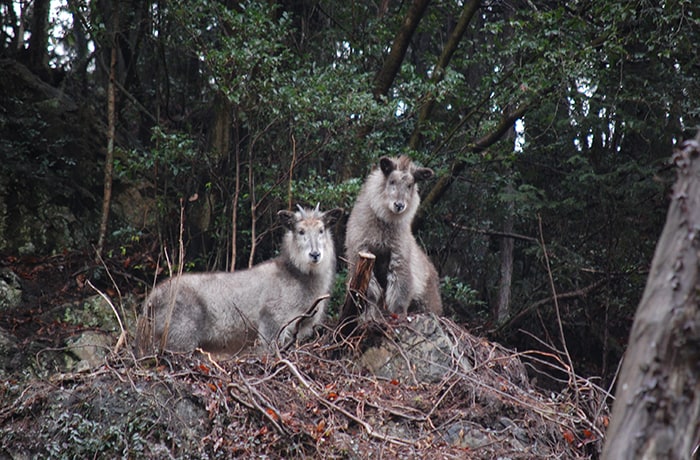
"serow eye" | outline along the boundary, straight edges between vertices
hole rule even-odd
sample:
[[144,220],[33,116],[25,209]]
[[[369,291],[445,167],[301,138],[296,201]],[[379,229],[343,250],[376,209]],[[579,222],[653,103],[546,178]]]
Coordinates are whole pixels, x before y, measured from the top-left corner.
[[320,229],[319,233],[322,234],[324,233],[324,229]]
[[389,183],[391,185],[395,185],[396,181],[394,180],[390,180]]
[[303,236],[304,234],[305,236],[305,232],[304,230],[300,230],[299,229],[298,234]]

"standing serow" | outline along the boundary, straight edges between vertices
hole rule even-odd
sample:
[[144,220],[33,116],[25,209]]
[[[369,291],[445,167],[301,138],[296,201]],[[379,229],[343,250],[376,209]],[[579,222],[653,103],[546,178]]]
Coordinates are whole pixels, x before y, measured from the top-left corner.
[[416,183],[432,178],[434,174],[432,169],[416,166],[406,155],[398,158],[381,157],[378,168],[375,167],[364,183],[348,220],[345,244],[350,273],[357,261],[359,252],[370,252],[376,256],[374,271],[366,294],[370,303],[381,307],[385,305],[389,312],[406,315],[410,311],[425,311],[442,314],[442,303],[439,290],[439,277],[434,265],[417,243],[411,231],[411,224],[418,208],[420,200]]
[[314,326],[323,323],[326,313],[326,300],[331,291],[336,271],[336,258],[330,226],[342,215],[342,209],[335,209],[322,213],[317,205],[315,209],[299,208],[299,212],[279,211],[278,216],[286,229],[280,255],[246,270],[233,272],[191,273],[175,276],[158,284],[144,302],[142,315],[137,326],[137,352],[142,355],[164,348],[171,351],[190,352],[199,347],[208,352],[234,354],[252,345],[258,340],[267,348],[285,347],[297,340],[301,341],[314,335]]

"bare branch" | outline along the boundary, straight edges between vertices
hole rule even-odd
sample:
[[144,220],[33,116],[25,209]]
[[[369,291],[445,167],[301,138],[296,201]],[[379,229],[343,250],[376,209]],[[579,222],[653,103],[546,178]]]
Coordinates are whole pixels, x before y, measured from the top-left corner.
[[[468,147],[468,150],[476,154],[481,153],[501,139],[506,132],[513,128],[515,121],[523,116],[532,105],[528,103],[524,103],[511,112],[504,114],[497,126],[490,132],[477,140]],[[449,170],[448,174],[441,176],[423,200],[418,212],[416,222],[422,217],[424,210],[429,208],[439,201],[455,179],[468,164],[463,160],[457,159],[452,164]]]

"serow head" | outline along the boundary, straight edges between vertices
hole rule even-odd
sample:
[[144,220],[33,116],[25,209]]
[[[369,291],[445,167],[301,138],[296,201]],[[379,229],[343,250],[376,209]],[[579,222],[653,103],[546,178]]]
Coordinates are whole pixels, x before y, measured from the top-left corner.
[[282,210],[278,212],[278,216],[287,229],[287,240],[290,259],[298,265],[309,264],[314,265],[319,264],[328,253],[333,251],[333,239],[329,229],[332,225],[342,214],[343,210],[338,208],[325,212],[320,212],[318,203],[314,209],[310,209],[299,206],[297,212]]
[[[385,179],[384,192],[388,201],[389,211],[395,214],[401,214],[410,208],[412,200],[419,200],[417,190],[416,183],[422,181],[429,179],[433,176],[433,169],[418,167],[406,156],[402,156],[397,159],[383,156],[380,160],[380,167]],[[414,209],[418,205],[414,204]]]

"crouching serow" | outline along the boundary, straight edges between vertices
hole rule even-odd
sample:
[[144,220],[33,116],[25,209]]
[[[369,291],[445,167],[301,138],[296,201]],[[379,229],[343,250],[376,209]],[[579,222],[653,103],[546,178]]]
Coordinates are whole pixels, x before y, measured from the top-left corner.
[[171,351],[189,352],[199,347],[208,352],[234,354],[252,345],[258,340],[266,347],[285,347],[294,341],[308,339],[314,332],[314,326],[323,322],[326,314],[326,299],[331,291],[335,275],[336,261],[333,239],[329,226],[342,214],[341,208],[322,213],[317,206],[314,210],[299,208],[299,212],[279,211],[278,216],[286,229],[280,255],[246,270],[232,272],[186,274],[166,280],[158,285],[145,301],[137,329],[137,352],[142,355],[164,348]]

